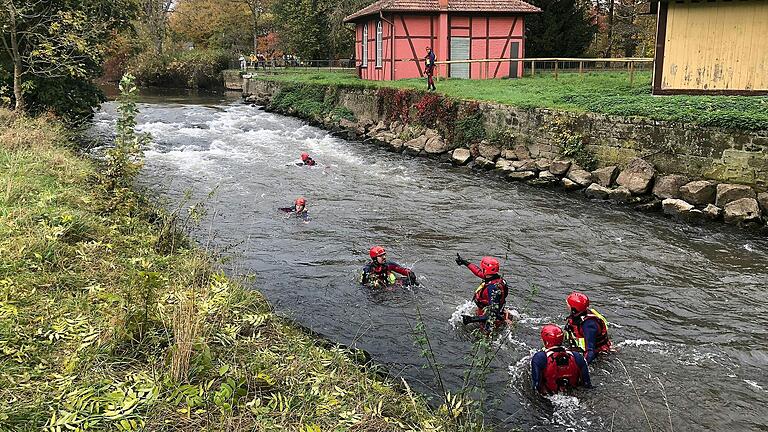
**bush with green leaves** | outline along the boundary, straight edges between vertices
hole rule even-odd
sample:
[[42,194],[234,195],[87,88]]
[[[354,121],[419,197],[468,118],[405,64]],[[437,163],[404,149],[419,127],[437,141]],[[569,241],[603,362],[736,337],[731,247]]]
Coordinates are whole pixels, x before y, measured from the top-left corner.
[[229,52],[225,50],[195,49],[168,53],[159,55],[149,52],[144,52],[132,60],[129,66],[129,72],[136,76],[137,83],[143,86],[150,86],[184,88],[220,88],[223,84],[223,77],[222,72],[227,69],[231,56]]
[[118,102],[117,110],[119,115],[117,120],[114,146],[108,150],[106,156],[104,173],[109,189],[115,189],[120,187],[130,188],[135,177],[138,173],[142,166],[143,152],[143,147],[149,143],[150,139],[149,135],[136,133],[136,118],[139,112],[136,104],[138,89],[135,84],[135,78],[131,75],[126,73],[120,81],[119,88],[121,93]]

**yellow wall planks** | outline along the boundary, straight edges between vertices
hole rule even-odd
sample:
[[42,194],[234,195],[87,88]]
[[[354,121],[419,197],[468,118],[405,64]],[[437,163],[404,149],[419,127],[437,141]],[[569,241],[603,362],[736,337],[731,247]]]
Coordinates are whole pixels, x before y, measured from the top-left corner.
[[662,89],[733,90],[768,90],[768,1],[760,0],[669,3],[664,55]]

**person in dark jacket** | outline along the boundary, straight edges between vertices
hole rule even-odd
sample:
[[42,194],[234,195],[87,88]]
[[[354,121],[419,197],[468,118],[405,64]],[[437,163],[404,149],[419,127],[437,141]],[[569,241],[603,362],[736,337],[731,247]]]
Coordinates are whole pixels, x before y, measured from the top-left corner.
[[563,346],[564,334],[560,326],[549,324],[542,327],[541,336],[545,349],[536,353],[531,360],[531,376],[533,389],[542,394],[551,394],[569,391],[578,387],[592,388],[587,363],[580,353],[570,351]]
[[428,91],[435,91],[436,89],[433,78],[435,70],[435,55],[431,47],[426,47],[427,53],[425,57],[425,75],[427,76],[428,86]]
[[299,197],[294,201],[294,205],[291,207],[287,207],[278,209],[286,213],[290,216],[294,216],[300,218],[307,224],[310,220],[307,208],[307,202],[305,198]]
[[591,309],[589,299],[585,294],[578,292],[573,292],[567,297],[566,301],[570,310],[570,314],[566,320],[565,330],[571,342],[575,347],[583,352],[587,362],[590,363],[597,357],[598,353],[606,353],[611,351],[611,342],[608,336],[607,321],[601,314],[594,309]]
[[385,248],[378,246],[373,246],[369,252],[371,260],[363,269],[360,279],[360,284],[376,287],[384,287],[394,285],[397,281],[396,273],[407,277],[407,283],[413,285],[417,284],[415,273],[410,269],[401,266],[394,262],[387,261]]
[[[490,331],[490,322],[498,327],[508,319],[506,311],[504,307],[508,293],[508,286],[506,282],[499,274],[500,266],[499,261],[495,258],[487,256],[482,259],[479,267],[476,265],[467,261],[457,254],[456,263],[461,266],[465,266],[476,276],[483,280],[474,293],[473,300],[477,307],[477,318],[471,319],[472,322],[483,322],[483,326],[486,331]],[[471,321],[465,319],[465,324]]]

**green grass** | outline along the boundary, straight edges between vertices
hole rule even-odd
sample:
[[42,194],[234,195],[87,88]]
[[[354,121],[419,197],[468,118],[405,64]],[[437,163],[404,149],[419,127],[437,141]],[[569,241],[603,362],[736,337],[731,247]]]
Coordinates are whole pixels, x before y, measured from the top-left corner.
[[200,250],[184,245],[171,251],[164,247],[168,216],[149,207],[141,196],[126,190],[108,192],[94,163],[76,154],[63,126],[53,120],[18,118],[0,108],[0,431],[120,430],[171,431],[181,430],[252,431],[285,430],[307,432],[334,430],[383,431],[416,430],[454,430],[447,414],[433,414],[422,399],[396,389],[393,383],[359,367],[353,351],[329,347],[273,313],[263,296],[225,277]]
[[[718,96],[651,96],[651,72],[636,72],[634,83],[630,86],[628,74],[616,72],[594,72],[581,75],[574,73],[561,73],[556,81],[553,76],[545,74],[513,80],[466,80],[450,79],[437,82],[438,92],[457,99],[496,102],[524,108],[546,108],[577,112],[591,112],[622,116],[632,116],[741,130],[768,130],[768,97]],[[308,83],[352,87],[377,88],[381,86],[424,90],[426,86],[424,80],[409,79],[390,82],[377,82],[361,80],[349,72],[287,70],[273,75],[261,75],[259,79],[296,83]]]

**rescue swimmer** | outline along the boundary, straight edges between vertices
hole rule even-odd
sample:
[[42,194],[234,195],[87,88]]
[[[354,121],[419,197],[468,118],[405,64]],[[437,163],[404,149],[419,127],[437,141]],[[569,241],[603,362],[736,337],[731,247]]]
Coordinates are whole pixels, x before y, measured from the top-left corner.
[[399,280],[395,273],[407,277],[403,282],[409,285],[417,285],[416,274],[410,269],[401,266],[395,262],[387,261],[385,248],[378,246],[373,246],[369,251],[369,255],[371,259],[364,267],[360,279],[360,283],[375,288],[389,287],[395,285]]
[[307,206],[307,200],[302,197],[298,197],[294,202],[293,207],[285,207],[278,209],[284,212],[288,213],[288,217],[294,216],[301,219],[306,223],[310,221]]
[[566,302],[570,310],[570,315],[566,318],[565,331],[572,345],[583,352],[585,358],[588,363],[593,362],[599,353],[608,353],[611,349],[611,342],[608,335],[607,320],[598,312],[594,309],[590,308],[590,303],[589,299],[585,294],[578,292],[573,292],[566,298]]
[[560,327],[554,324],[548,324],[542,327],[540,335],[544,345],[544,350],[536,353],[531,360],[531,377],[534,390],[546,395],[571,391],[578,387],[591,388],[591,382],[587,363],[581,353],[571,351],[563,346],[564,338],[564,332]]
[[301,155],[301,162],[297,163],[297,165],[302,166],[312,166],[316,165],[316,164],[315,160],[311,158],[307,152],[302,152]]
[[497,259],[489,256],[483,257],[479,267],[463,258],[458,253],[455,261],[457,265],[467,267],[474,275],[483,280],[474,293],[473,300],[477,307],[476,317],[464,316],[462,321],[465,325],[472,322],[481,322],[483,330],[487,332],[491,331],[491,323],[498,327],[509,319],[508,314],[504,307],[508,293],[508,286],[505,280],[499,275],[500,265]]

